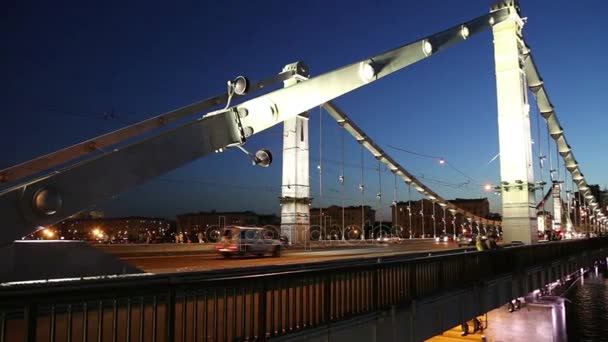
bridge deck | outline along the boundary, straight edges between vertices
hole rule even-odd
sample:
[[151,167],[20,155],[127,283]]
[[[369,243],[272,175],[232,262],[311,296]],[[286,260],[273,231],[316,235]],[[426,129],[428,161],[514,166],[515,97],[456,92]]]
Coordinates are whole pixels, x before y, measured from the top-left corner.
[[[527,280],[515,282],[523,288],[510,288],[495,302],[563,276],[607,255],[608,237],[505,248],[496,251],[464,253],[438,252],[432,257],[405,255],[325,261],[306,264],[290,264],[275,266],[255,266],[225,270],[188,273],[151,275],[12,285],[0,288],[0,336],[12,341],[21,340],[34,336],[46,341],[51,336],[64,341],[68,335],[74,340],[84,340],[84,335],[95,336],[101,341],[110,336],[123,341],[128,335],[134,340],[199,340],[204,336],[209,340],[262,340],[329,325],[337,322],[405,306],[424,298],[509,275]],[[541,271],[532,274],[525,271],[536,268]],[[448,327],[430,333],[436,334]]]

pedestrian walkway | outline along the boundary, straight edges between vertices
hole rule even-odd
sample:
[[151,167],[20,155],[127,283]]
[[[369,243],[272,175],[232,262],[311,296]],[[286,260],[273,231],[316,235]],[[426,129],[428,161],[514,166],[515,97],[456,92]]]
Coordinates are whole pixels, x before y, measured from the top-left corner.
[[[472,341],[476,341],[478,342],[483,341],[484,334],[482,332],[470,333],[465,336],[462,336],[462,330],[460,325],[446,331],[440,335],[438,335],[430,339],[426,340],[426,342],[453,342]],[[469,331],[471,331],[473,325],[472,321],[469,321]],[[478,318],[480,321],[485,322],[485,317],[480,316]]]
[[[565,327],[565,311],[562,298],[557,297],[543,297],[543,300],[526,300],[521,297],[522,305],[520,309],[510,312],[507,304],[487,313],[487,324],[484,316],[478,317],[484,328],[483,332],[471,333],[465,336],[461,336],[462,330],[460,325],[425,341],[432,342],[485,341],[489,342],[526,341],[542,342],[567,341],[567,335]],[[468,321],[470,332],[472,329],[472,322]]]

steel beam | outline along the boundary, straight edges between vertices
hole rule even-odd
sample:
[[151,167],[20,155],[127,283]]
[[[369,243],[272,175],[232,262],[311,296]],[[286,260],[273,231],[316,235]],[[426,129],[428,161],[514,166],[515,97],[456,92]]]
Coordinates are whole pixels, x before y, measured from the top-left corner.
[[[196,114],[200,114],[214,107],[227,103],[229,94],[225,93],[168,112],[136,123],[120,129],[85,141],[74,145],[5,169],[0,171],[0,185],[13,183],[23,179],[62,165],[79,158],[90,156],[95,153],[102,152],[115,145],[140,136],[146,133],[159,129],[179,120],[194,116]],[[295,74],[295,70],[287,70],[273,77],[259,82],[252,86],[250,92],[260,90],[277,83],[287,80]]]
[[[144,182],[215,151],[219,151],[228,145],[241,144],[244,140],[238,128],[236,115],[231,111],[224,114],[200,119],[187,125],[169,131],[161,135],[144,140],[121,149],[114,150],[89,161],[77,164],[59,173],[35,180],[27,184],[5,190],[0,195],[0,212],[2,216],[2,224],[0,238],[0,246],[31,233],[38,227],[54,224],[62,218],[68,217]],[[45,189],[51,189],[60,199],[60,206],[50,215],[37,210],[33,202],[35,195]]]
[[250,114],[243,119],[243,126],[253,134],[260,132],[297,115],[378,80],[467,39],[471,36],[505,20],[515,8],[505,7],[485,15],[406,45],[334,70],[293,86],[281,89],[242,103],[236,107]]
[[[10,188],[0,193],[0,214],[3,218],[4,226],[0,235],[0,245],[29,234],[37,227],[55,223],[106,199],[194,160],[208,153],[243,144],[246,138],[342,95],[378,80],[462,41],[479,32],[505,20],[515,8],[504,7],[472,20],[406,45],[346,66],[292,86],[274,91],[230,108],[210,113],[201,120],[171,130],[154,137],[100,155],[94,158],[49,175]],[[193,109],[189,105],[183,109],[184,116],[190,114]]]

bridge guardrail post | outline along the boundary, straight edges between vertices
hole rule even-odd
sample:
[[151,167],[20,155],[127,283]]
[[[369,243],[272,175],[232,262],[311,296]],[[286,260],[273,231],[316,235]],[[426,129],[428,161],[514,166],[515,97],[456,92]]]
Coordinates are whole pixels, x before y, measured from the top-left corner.
[[265,340],[268,336],[266,328],[267,322],[267,314],[268,316],[267,307],[267,287],[265,283],[266,282],[262,282],[259,293],[259,306],[258,315],[259,319],[258,324],[258,336],[255,336],[255,340]]
[[379,281],[380,277],[379,274],[380,270],[381,269],[377,268],[373,270],[372,289],[372,306],[373,310],[375,310],[379,309],[380,305],[380,300]]
[[176,311],[175,302],[176,304],[175,297],[175,288],[171,285],[167,293],[166,306],[166,341],[174,341],[175,333],[175,309]]
[[442,291],[443,291],[445,286],[444,263],[442,262],[438,262],[439,267],[438,276],[437,292]]
[[409,267],[409,283],[411,298],[413,300],[418,297],[417,283],[417,279],[416,268],[417,264],[413,262],[408,265]]
[[30,302],[25,305],[24,311],[24,317],[26,326],[25,333],[25,342],[36,342],[37,319],[37,315],[38,309],[35,303]]
[[323,290],[324,294],[323,299],[324,297],[323,304],[323,317],[319,321],[327,323],[333,321],[333,317],[331,316],[332,298],[331,293],[332,281],[332,277],[330,273],[323,278]]

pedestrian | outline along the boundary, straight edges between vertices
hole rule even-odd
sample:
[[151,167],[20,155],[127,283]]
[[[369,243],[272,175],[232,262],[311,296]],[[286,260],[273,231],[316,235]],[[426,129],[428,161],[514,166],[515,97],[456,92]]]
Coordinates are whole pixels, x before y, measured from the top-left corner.
[[476,247],[478,251],[484,251],[486,248],[482,240],[481,235],[477,235],[476,240]]
[[461,324],[461,329],[462,331],[461,336],[467,336],[469,332],[469,327],[467,322],[466,321]]
[[492,235],[491,235],[489,236],[488,236],[485,242],[485,244],[488,250],[493,250],[495,246],[494,240]]
[[493,235],[491,243],[492,245],[492,249],[498,249],[497,241],[497,237]]

